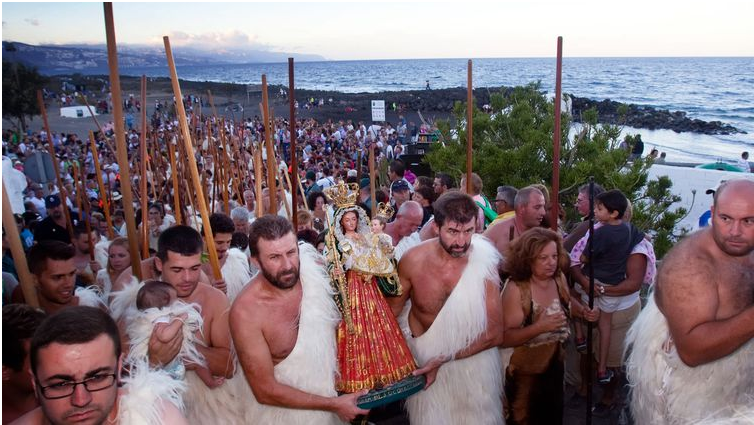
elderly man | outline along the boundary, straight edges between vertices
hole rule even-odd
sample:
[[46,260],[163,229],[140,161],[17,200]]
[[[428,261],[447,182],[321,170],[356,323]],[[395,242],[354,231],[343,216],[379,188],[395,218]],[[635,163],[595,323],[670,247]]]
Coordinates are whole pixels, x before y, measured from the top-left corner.
[[420,204],[414,201],[407,201],[398,209],[394,221],[386,224],[384,232],[392,237],[392,241],[395,248],[395,257],[399,260],[402,254],[415,245],[421,240],[418,230],[421,225],[424,214],[423,209]]
[[545,215],[545,206],[546,204],[544,196],[538,188],[532,186],[528,186],[518,191],[514,199],[515,216],[502,221],[487,229],[483,235],[488,238],[494,243],[499,253],[504,256],[505,251],[512,240],[521,235],[525,231],[540,225]]
[[518,191],[515,187],[509,186],[500,186],[497,188],[497,192],[495,200],[495,208],[498,216],[490,225],[498,223],[501,221],[515,216],[515,212],[514,205],[515,197]]
[[251,223],[253,222],[255,218],[249,211],[246,207],[241,206],[233,208],[230,213],[230,218],[232,219],[234,226],[234,232],[239,232],[248,235]]
[[118,329],[112,318],[99,309],[88,307],[74,307],[54,314],[43,321],[31,339],[30,351],[32,382],[40,406],[17,420],[14,424],[29,425],[83,423],[98,424],[141,423],[146,425],[169,424],[187,424],[175,404],[174,394],[181,386],[160,374],[155,379],[162,383],[158,386],[150,385],[150,380],[143,378],[151,373],[145,369],[134,373],[121,388],[122,353]]
[[636,423],[697,423],[706,420],[722,423],[736,415],[743,420],[753,414],[754,386],[754,287],[754,182],[746,180],[729,180],[717,189],[712,208],[712,224],[679,242],[665,257],[658,275],[655,292],[629,332],[627,343],[632,349],[627,365],[627,374],[633,390],[632,410]]

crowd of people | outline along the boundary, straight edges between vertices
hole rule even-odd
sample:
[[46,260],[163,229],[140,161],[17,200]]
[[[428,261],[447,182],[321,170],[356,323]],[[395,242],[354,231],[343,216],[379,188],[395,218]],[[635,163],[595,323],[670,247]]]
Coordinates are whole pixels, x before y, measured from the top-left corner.
[[[97,134],[98,157],[76,134],[3,134],[3,161],[23,173],[23,160],[54,145],[63,184],[31,184],[16,191],[24,208],[16,217],[33,283],[20,281],[3,231],[3,423],[105,423],[284,423],[288,424],[341,423],[369,414],[359,398],[409,377],[423,376],[424,388],[404,401],[409,420],[415,424],[550,424],[563,422],[564,404],[583,403],[591,373],[603,388],[594,413],[609,414],[629,402],[622,389],[631,382],[631,412],[638,423],[686,423],[731,417],[752,404],[754,371],[754,286],[754,182],[732,179],[716,189],[710,226],[686,238],[666,256],[659,274],[650,237],[631,224],[631,203],[621,191],[594,185],[592,206],[589,186],[580,186],[574,206],[582,220],[572,225],[552,218],[548,188],[538,183],[520,188],[500,184],[493,200],[487,199],[480,176],[415,175],[401,159],[406,144],[415,143],[405,121],[382,126],[348,122],[298,120],[292,139],[287,121],[276,118],[270,136],[276,155],[273,168],[282,176],[291,172],[290,140],[296,143],[300,188],[281,177],[274,187],[255,187],[254,167],[262,167],[253,153],[267,130],[258,116],[236,123],[210,118],[192,126],[203,194],[175,192],[170,176],[181,171],[167,160],[179,123],[162,106],[151,116],[152,138],[145,142],[135,130],[127,132],[130,181],[126,182],[106,132]],[[149,143],[149,168],[145,176],[140,171],[140,143]],[[34,287],[39,309],[27,306],[23,285]],[[208,199],[209,216],[203,221],[192,200]],[[135,209],[136,234],[128,233],[127,207]],[[594,329],[595,352],[587,354],[587,329]],[[372,183],[367,165],[372,154],[379,170]],[[124,184],[134,192],[133,205],[124,205]],[[217,252],[218,268],[205,258],[210,246]],[[134,259],[129,246],[135,238],[142,256]],[[566,384],[576,389],[571,400],[563,400]],[[586,368],[589,355],[596,361],[595,371]]]

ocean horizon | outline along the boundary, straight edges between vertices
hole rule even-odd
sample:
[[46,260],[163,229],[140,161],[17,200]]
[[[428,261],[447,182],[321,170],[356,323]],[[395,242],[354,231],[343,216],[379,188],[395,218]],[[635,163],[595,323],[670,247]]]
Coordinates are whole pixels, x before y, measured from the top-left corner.
[[[641,134],[648,151],[654,147],[667,153],[668,161],[687,162],[735,161],[744,150],[754,150],[754,70],[754,57],[564,57],[562,63],[562,92],[598,100],[605,99],[687,113],[690,118],[727,123],[749,134],[709,136],[691,133],[677,133],[667,130],[624,129],[628,132]],[[295,88],[349,93],[424,90],[428,81],[431,88],[467,87],[467,59],[396,59],[295,62]],[[473,58],[473,87],[517,86],[539,81],[544,92],[554,93],[556,61],[554,57],[539,58]],[[284,62],[223,65],[205,65],[177,66],[178,77],[185,80],[251,84],[261,84],[261,75],[266,73],[268,84],[288,86],[288,64]],[[120,68],[121,75],[170,77],[166,67]]]

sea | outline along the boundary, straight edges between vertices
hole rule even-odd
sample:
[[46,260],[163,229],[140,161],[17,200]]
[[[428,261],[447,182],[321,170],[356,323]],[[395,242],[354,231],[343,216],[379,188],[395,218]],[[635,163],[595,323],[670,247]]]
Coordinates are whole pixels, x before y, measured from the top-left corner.
[[[645,154],[654,148],[667,153],[667,162],[685,162],[704,163],[720,161],[734,163],[744,151],[754,151],[754,57],[693,58],[689,57],[654,58],[564,58],[562,66],[562,91],[566,93],[598,100],[605,99],[687,113],[690,118],[727,123],[747,133],[730,135],[706,135],[660,130],[624,128],[626,134],[641,134],[645,144]],[[355,93],[425,89],[428,81],[430,88],[467,87],[467,59],[418,59],[414,60],[380,60],[295,62],[295,83],[297,88]],[[472,86],[477,87],[493,87],[522,85],[540,81],[542,89],[553,95],[555,84],[556,62],[554,58],[483,58],[472,60]],[[260,64],[177,66],[178,77],[185,80],[261,84],[261,74],[266,74],[269,85],[288,85],[288,63],[266,63]],[[169,77],[167,68],[122,68],[121,74]]]

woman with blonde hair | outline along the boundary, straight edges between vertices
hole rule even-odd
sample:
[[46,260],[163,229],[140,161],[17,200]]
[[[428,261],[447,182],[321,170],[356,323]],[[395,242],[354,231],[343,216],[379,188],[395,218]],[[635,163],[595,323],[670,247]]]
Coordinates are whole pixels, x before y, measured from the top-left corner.
[[97,286],[102,290],[102,297],[106,302],[112,289],[112,285],[124,270],[131,266],[131,259],[129,249],[129,244],[127,238],[121,237],[116,237],[110,244],[108,248],[108,258],[106,267],[98,271],[96,279]]

